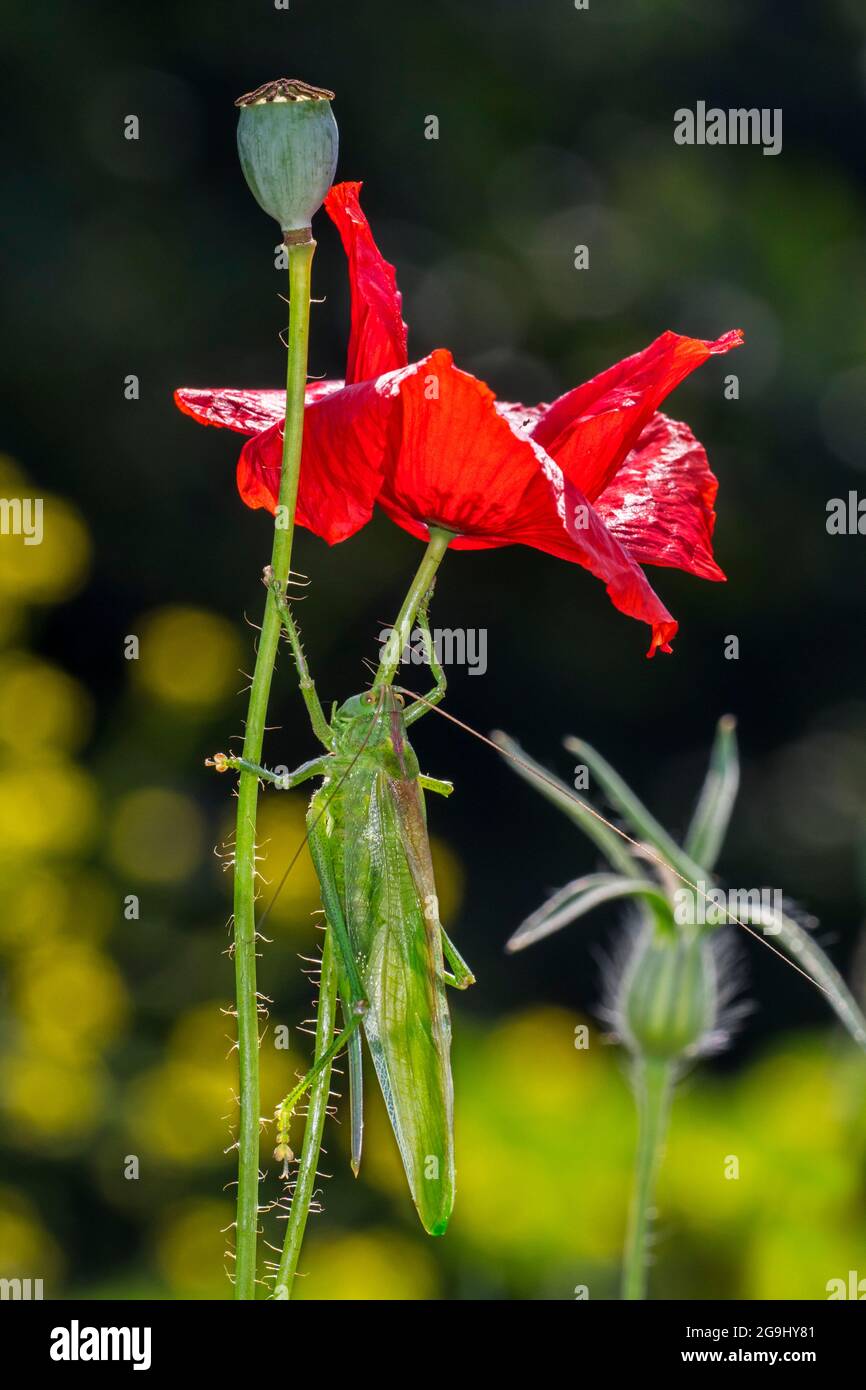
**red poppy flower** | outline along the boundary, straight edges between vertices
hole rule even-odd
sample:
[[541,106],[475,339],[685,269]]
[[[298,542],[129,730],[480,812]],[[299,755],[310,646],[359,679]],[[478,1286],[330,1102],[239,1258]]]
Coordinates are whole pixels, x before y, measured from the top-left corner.
[[[324,381],[308,387],[297,521],[332,544],[347,539],[367,522],[377,502],[400,527],[425,540],[432,523],[456,532],[453,549],[479,549],[522,543],[582,565],[604,582],[615,606],[652,626],[651,656],[658,646],[667,652],[678,626],[654,592],[640,566],[644,563],[676,567],[709,579],[724,579],[711,554],[717,484],[703,449],[688,427],[661,414],[657,407],[684,378],[711,355],[725,352],[743,342],[738,330],[709,343],[667,331],[645,349],[547,405],[530,407],[498,401],[486,384],[456,367],[449,352],[440,349],[410,366],[394,268],[382,258],[358,201],[359,183],[343,183],[332,188],[324,205],[339,231],[348,257],[351,291],[351,328],[345,381]],[[251,507],[277,508],[285,393],[275,390],[183,389],[174,393],[178,406],[200,422],[228,427],[250,436],[240,455],[237,474],[241,497]]]

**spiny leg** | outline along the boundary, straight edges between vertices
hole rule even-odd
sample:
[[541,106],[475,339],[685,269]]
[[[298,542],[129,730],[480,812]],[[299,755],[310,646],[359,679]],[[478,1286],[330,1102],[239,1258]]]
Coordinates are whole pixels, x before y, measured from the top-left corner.
[[291,646],[299,680],[299,687],[306,706],[315,735],[329,750],[333,748],[333,736],[330,726],[322,708],[314,682],[311,676],[301,641],[287,598],[271,567],[267,566],[262,577],[270,592]]
[[342,1031],[337,1035],[329,1046],[317,1059],[313,1066],[304,1077],[284,1099],[277,1108],[277,1133],[280,1144],[288,1145],[289,1127],[294,1110],[300,1100],[322,1071],[345,1045],[362,1020],[363,1014],[359,1012],[350,1017]]
[[366,1001],[354,956],[334,873],[331,847],[324,822],[323,812],[327,806],[326,790],[323,786],[313,794],[307,816],[309,848],[319,882],[325,915],[334,932],[338,951],[338,966],[345,976],[348,989],[350,1007],[355,1011],[361,1003],[366,1012]]
[[[429,624],[428,609],[433,590],[431,585],[419,607],[416,622],[421,632],[429,667],[436,683],[432,690],[422,699],[417,700],[405,709],[404,719],[407,726],[418,720],[432,705],[436,705],[444,698],[447,687],[447,681],[438,659]],[[431,787],[432,790],[439,790],[439,787]]]
[[440,924],[440,929],[443,953],[454,974],[444,973],[445,984],[460,990],[465,990],[475,983],[475,977],[471,969]]
[[[349,1038],[347,1057],[348,1059],[351,1131],[351,1148],[350,1165],[356,1178],[359,1173],[361,1162],[363,1142],[363,1060],[361,1031],[355,1028]],[[348,1017],[347,1007],[344,1003],[344,1018]]]
[[[341,1049],[352,1038],[368,1009],[368,1003],[364,996],[345,921],[334,874],[331,848],[323,820],[323,813],[327,805],[326,788],[320,788],[312,797],[308,814],[308,844],[318,878],[327,922],[332,932],[343,1004],[345,1027],[305,1076],[286,1097],[277,1109],[279,1134],[287,1136],[293,1112],[299,1100],[323,1069]],[[352,1070],[357,1064],[349,1051],[350,1081]],[[353,1155],[359,1140],[355,1136],[353,1123]]]
[[[351,1131],[351,1153],[350,1162],[353,1173],[357,1177],[360,1169],[363,1141],[363,1069],[362,1040],[360,1030],[353,1029],[348,1040],[347,1058],[349,1077],[349,1096]],[[338,985],[342,1004],[344,1019],[347,1023],[351,1015],[351,994],[345,972],[340,968],[338,972]]]
[[453,783],[447,780],[435,778],[424,774],[419,774],[418,779],[419,784],[424,790],[428,790],[444,796],[450,796],[454,789]]
[[[362,1118],[363,1097],[361,1039],[356,1025],[367,1007],[359,988],[354,999],[344,970],[340,969],[339,976],[344,1018],[344,1031],[331,1047],[318,1058],[315,1065],[295,1090],[277,1107],[279,1146],[282,1142],[288,1153],[288,1129],[294,1107],[300,1097],[329,1063],[343,1042],[348,1042],[351,1114],[352,1118],[352,1167],[357,1177],[361,1156],[363,1123]],[[296,786],[313,776],[327,774],[328,756],[308,761],[292,773],[278,774],[244,759],[217,754],[206,762],[221,772],[232,770],[248,770],[263,780],[284,789]],[[319,802],[314,813],[318,817],[322,808]],[[338,962],[343,961],[337,944]]]
[[214,767],[217,772],[238,771],[246,771],[252,773],[263,781],[277,786],[281,789],[290,789],[299,785],[313,776],[326,775],[328,768],[328,756],[323,756],[307,761],[292,772],[280,774],[240,757],[217,753],[212,758],[206,759],[205,765]]

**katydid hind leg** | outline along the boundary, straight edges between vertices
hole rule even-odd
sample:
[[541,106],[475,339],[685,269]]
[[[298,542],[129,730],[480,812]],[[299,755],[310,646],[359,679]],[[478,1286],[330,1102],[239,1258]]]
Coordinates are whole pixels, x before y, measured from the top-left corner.
[[334,873],[331,849],[323,820],[322,813],[327,804],[323,797],[324,788],[320,788],[311,800],[308,816],[308,844],[318,879],[326,917],[333,930],[338,954],[338,967],[346,979],[351,1011],[364,1015],[367,1005],[354,956]]
[[277,1108],[278,1122],[281,1131],[287,1134],[293,1113],[300,1100],[317,1078],[358,1030],[362,1020],[361,1013],[356,1013],[348,1019],[344,1029],[334,1039],[324,1053],[319,1056],[311,1069],[284,1099]]
[[[353,1029],[348,1039],[347,1056],[351,1134],[351,1153],[350,1162],[353,1173],[357,1178],[360,1168],[363,1143],[363,1068],[362,1035],[360,1029]],[[351,996],[345,973],[340,965],[338,972],[338,983],[345,1023],[348,1027],[351,1016]]]
[[419,784],[423,790],[432,792],[447,797],[451,795],[454,789],[454,785],[450,780],[437,778],[421,773],[418,778]]
[[[334,876],[330,847],[321,814],[328,801],[324,800],[324,788],[320,788],[312,797],[308,814],[308,843],[319,880],[325,914],[332,933],[343,1002],[345,1027],[278,1108],[280,1122],[286,1132],[296,1105],[318,1076],[344,1046],[349,1045],[350,1083],[354,1082],[353,1095],[353,1159],[361,1137],[356,1125],[354,1106],[360,1103],[361,1093],[357,1086],[358,1065],[357,1050],[360,1045],[360,1025],[368,1008],[352,953]],[[353,1052],[353,1038],[359,1040]]]
[[[348,1061],[349,1077],[351,1136],[351,1149],[350,1164],[355,1177],[359,1175],[363,1145],[363,1070],[362,1029],[355,1028],[349,1038],[347,1057]],[[344,1005],[344,1015],[348,1024],[349,1015]]]
[[469,966],[449,937],[440,923],[440,930],[442,942],[443,954],[453,973],[444,972],[445,983],[454,988],[464,990],[472,986],[476,981],[474,974]]

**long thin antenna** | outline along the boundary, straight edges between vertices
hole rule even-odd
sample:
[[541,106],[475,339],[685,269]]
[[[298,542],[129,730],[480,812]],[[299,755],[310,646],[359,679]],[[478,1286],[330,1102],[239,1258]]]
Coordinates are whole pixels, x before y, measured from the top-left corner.
[[[565,795],[577,805],[619,836],[640,853],[674,876],[705,900],[710,903],[708,894],[647,845],[635,839],[606,818],[591,805],[562,785],[557,779],[547,776],[515,754],[502,748],[495,742],[455,716],[435,705],[423,696],[404,687],[395,686],[394,689],[419,701],[463,730],[528,771],[537,779],[545,782],[561,795]],[[721,908],[725,916],[731,924],[736,924],[829,998],[830,994],[820,983],[752,928],[725,908]],[[717,904],[713,901],[712,906],[717,909]]]

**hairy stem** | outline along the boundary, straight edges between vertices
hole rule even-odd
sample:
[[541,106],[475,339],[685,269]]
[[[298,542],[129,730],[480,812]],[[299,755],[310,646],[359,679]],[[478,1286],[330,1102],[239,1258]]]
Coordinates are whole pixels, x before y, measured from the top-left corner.
[[654,1190],[664,1148],[673,1079],[672,1063],[664,1059],[641,1057],[636,1060],[635,1088],[638,1108],[639,1126],[634,1185],[624,1259],[622,1294],[623,1300],[640,1300],[646,1298],[648,1245]]
[[[273,1298],[286,1300],[292,1297],[294,1280],[314,1189],[330,1090],[331,1065],[327,1064],[311,1086],[301,1157],[292,1199],[282,1253],[277,1272]],[[316,1028],[315,1053],[316,1060],[325,1053],[331,1043],[334,1031],[337,993],[337,977],[330,926],[326,932],[322,958]]]
[[[256,980],[255,851],[258,778],[253,771],[243,770],[239,779],[236,824],[234,893],[234,950],[238,1031],[239,1084],[238,1173],[236,1232],[235,1298],[249,1300],[255,1297],[258,1209],[260,1116],[259,1083],[259,1019]],[[286,412],[279,497],[271,561],[275,579],[284,587],[290,570],[303,429],[304,396],[306,384],[311,272],[315,241],[288,247],[290,299]],[[269,590],[260,634],[246,720],[243,757],[247,763],[260,763],[270,689],[281,626],[280,613]]]
[[436,572],[455,533],[431,524],[429,528],[429,541],[424,555],[398,615],[392,634],[386,643],[384,653],[374,681],[374,686],[391,683],[400,664],[403,651],[410,638],[415,618],[435,577]]

